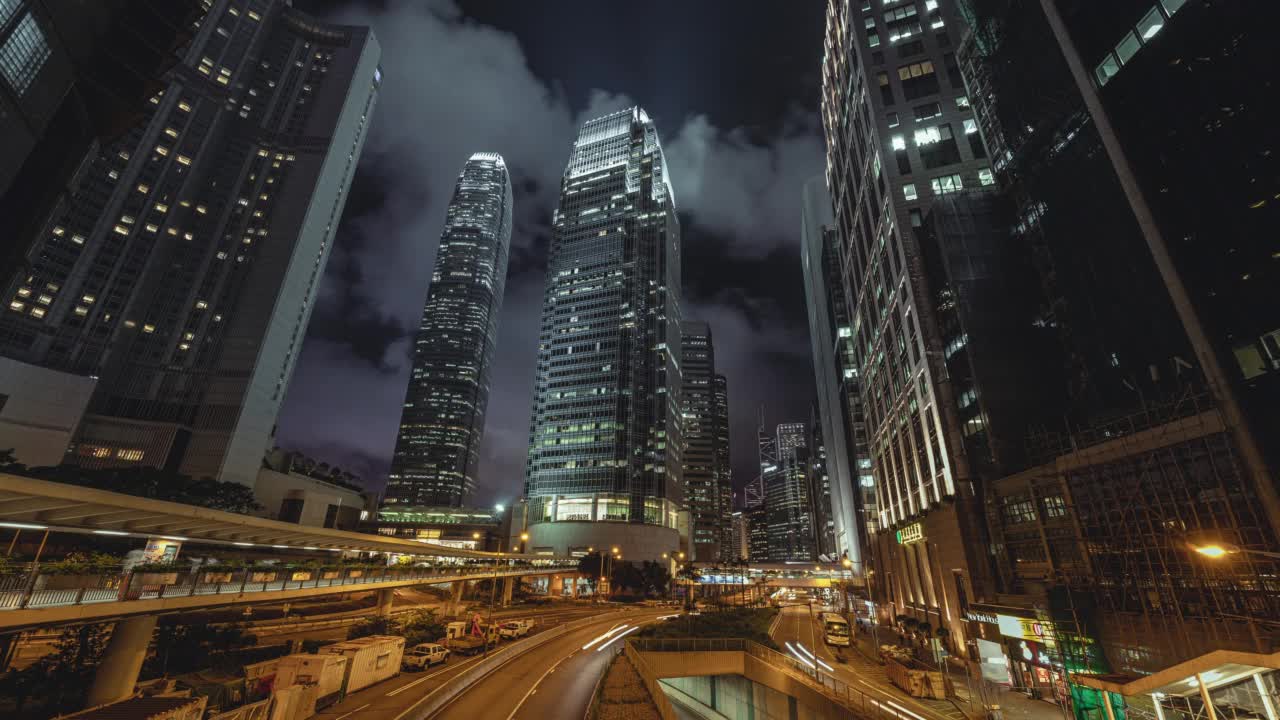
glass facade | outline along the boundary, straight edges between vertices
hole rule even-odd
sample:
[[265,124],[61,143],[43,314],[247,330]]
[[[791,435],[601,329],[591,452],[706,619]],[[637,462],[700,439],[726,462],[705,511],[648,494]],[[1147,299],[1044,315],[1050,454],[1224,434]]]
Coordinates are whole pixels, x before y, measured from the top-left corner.
[[720,447],[728,438],[721,436],[722,428],[727,427],[727,418],[721,418],[721,400],[727,406],[727,388],[718,386],[715,372],[715,358],[711,330],[705,322],[685,320],[682,324],[681,369],[684,450],[683,455],[683,470],[687,504],[690,514],[692,547],[696,561],[715,561],[721,559],[727,518],[724,513],[722,477],[726,469]]
[[510,177],[502,156],[489,153],[473,153],[459,175],[447,213],[414,350],[414,363],[406,395],[384,506],[423,505],[463,507],[474,490],[505,281],[512,224],[513,203]]
[[671,185],[656,127],[643,109],[637,107],[586,122],[581,128],[564,175],[549,256],[536,370],[526,485],[531,524],[568,521],[619,522],[677,528],[685,502],[682,457],[680,279],[680,232]]
[[182,59],[147,105],[147,118],[85,161],[28,252],[24,269],[4,279],[5,306],[0,321],[0,352],[25,362],[101,378],[67,459],[89,467],[144,465],[253,485],[298,354],[379,89],[375,76],[381,50],[368,28],[323,24],[278,2],[265,13],[232,12],[235,2],[214,2]]
[[817,558],[815,504],[811,474],[811,453],[808,428],[805,423],[778,424],[773,444],[776,457],[772,470],[765,473],[765,507],[767,515],[768,554],[767,559],[771,561],[810,561]]

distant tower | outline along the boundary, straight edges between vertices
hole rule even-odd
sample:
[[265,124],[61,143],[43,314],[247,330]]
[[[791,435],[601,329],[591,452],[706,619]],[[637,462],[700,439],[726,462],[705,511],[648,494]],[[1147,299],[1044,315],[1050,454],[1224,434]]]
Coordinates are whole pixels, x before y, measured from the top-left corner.
[[477,152],[470,157],[459,175],[448,210],[414,350],[414,364],[405,399],[384,506],[425,505],[461,507],[474,491],[505,281],[512,224],[512,190],[509,174],[501,155]]
[[683,321],[682,326],[682,406],[685,446],[683,457],[686,498],[690,513],[690,523],[693,557],[696,561],[714,561],[720,558],[724,532],[720,509],[720,472],[717,452],[719,424],[714,349],[710,327],[702,321]]
[[655,125],[643,109],[637,107],[586,122],[580,130],[564,175],[549,256],[535,382],[526,481],[532,549],[566,554],[592,547],[619,546],[627,559],[655,559],[680,547],[680,530],[687,527],[681,454],[680,361],[680,264],[679,226],[666,164]]

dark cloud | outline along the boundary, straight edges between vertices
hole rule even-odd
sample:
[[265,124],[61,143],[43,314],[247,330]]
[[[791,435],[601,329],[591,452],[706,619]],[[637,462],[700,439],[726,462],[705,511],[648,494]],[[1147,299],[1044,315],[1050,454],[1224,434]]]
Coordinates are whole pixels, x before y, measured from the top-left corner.
[[[581,87],[579,76],[539,77],[531,68],[518,35],[469,19],[449,0],[389,1],[363,6],[330,3],[329,18],[373,27],[383,49],[384,82],[372,126],[300,360],[280,420],[280,442],[350,468],[360,467],[379,486],[388,468],[409,370],[410,331],[417,327],[447,203],[458,171],[472,151],[503,153],[512,173],[517,211],[479,482],[481,501],[511,500],[521,491],[551,213],[576,129],[583,120],[638,103],[620,88]],[[717,362],[729,378],[738,485],[753,465],[755,408],[767,404],[771,422],[801,418],[807,411],[812,385],[798,255],[799,206],[801,182],[821,170],[821,142],[813,115],[795,109],[797,100],[785,99],[774,131],[714,126],[705,89],[684,98],[661,97],[665,114],[657,117],[685,230],[686,316],[709,320],[716,337]],[[689,87],[716,87],[714,67],[680,82]],[[553,6],[547,6],[538,33],[557,27]],[[640,36],[619,40],[619,53],[644,40]]]

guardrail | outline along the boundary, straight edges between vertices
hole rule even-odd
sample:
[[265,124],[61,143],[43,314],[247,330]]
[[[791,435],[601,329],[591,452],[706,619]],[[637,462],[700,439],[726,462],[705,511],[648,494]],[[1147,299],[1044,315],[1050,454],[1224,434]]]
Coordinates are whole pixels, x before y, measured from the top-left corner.
[[412,714],[407,713],[399,717],[411,720],[424,720],[431,717],[488,676],[521,655],[566,634],[572,630],[618,615],[624,614],[622,610],[577,620],[573,620],[532,636],[521,644],[509,646],[517,652],[504,653],[480,662],[474,666],[452,678],[449,682],[424,697],[422,706],[411,708]]
[[484,579],[576,570],[576,565],[529,566],[464,566],[456,568],[403,568],[315,570],[293,568],[277,569],[258,567],[220,571],[184,569],[175,571],[115,572],[80,575],[42,573],[37,565],[25,573],[0,576],[0,610],[25,609],[161,598],[232,594],[337,587],[351,587],[392,582],[446,582],[459,579]]
[[920,715],[903,707],[892,700],[879,700],[824,671],[815,663],[778,652],[753,641],[741,638],[628,638],[625,642],[637,652],[689,652],[740,651],[778,669],[782,669],[794,678],[865,718],[882,718],[886,720],[925,720]]

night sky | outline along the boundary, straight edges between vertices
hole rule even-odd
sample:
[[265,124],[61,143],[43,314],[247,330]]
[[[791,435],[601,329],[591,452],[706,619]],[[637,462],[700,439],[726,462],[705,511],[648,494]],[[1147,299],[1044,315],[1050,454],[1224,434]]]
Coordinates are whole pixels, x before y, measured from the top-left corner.
[[669,165],[682,225],[685,317],[711,323],[718,368],[729,380],[735,488],[756,475],[755,426],[761,404],[768,424],[807,419],[815,398],[799,253],[800,197],[803,181],[822,172],[824,154],[818,110],[824,1],[750,2],[740,0],[496,2],[295,0],[295,6],[327,20],[372,26],[382,46],[383,88],[297,368],[279,420],[277,442],[363,475],[373,490],[385,485],[410,367],[410,352],[453,183],[466,158],[475,151],[501,152],[513,174],[516,220],[475,504],[510,501],[522,492],[538,327],[551,215],[576,129],[584,120],[639,103],[654,117]]

